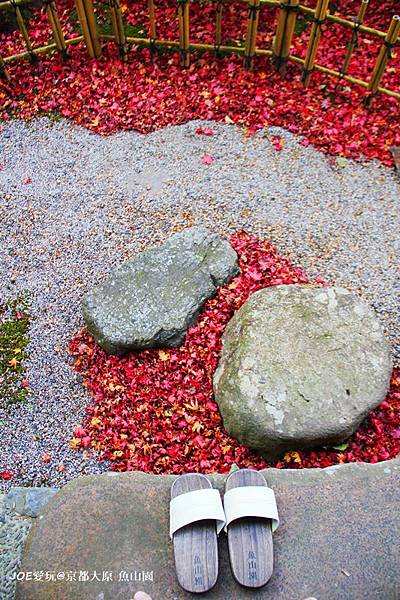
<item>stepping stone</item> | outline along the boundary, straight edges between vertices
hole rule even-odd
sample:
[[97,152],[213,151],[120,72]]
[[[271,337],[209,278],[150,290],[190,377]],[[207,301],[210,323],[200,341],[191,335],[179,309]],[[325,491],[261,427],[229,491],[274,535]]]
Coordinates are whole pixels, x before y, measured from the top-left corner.
[[112,272],[106,281],[88,292],[82,303],[83,317],[89,330],[98,344],[107,352],[116,355],[121,355],[128,351],[156,347],[178,347],[183,342],[188,328],[195,323],[206,300],[216,294],[217,287],[227,284],[239,271],[237,255],[229,243],[218,235],[201,227],[192,227],[179,232],[167,240],[164,245],[147,250],[122,264]]
[[[230,571],[225,534],[220,539],[220,565],[218,582],[213,590],[202,597],[212,600],[292,600],[303,600],[308,597],[333,600],[396,600],[399,596],[400,548],[398,543],[400,532],[398,513],[400,498],[400,459],[370,465],[357,463],[322,469],[286,470],[270,469],[263,471],[268,483],[275,490],[281,523],[274,537],[274,574],[264,589],[248,592],[235,583]],[[194,597],[181,590],[174,574],[173,546],[168,537],[170,488],[174,477],[167,475],[150,475],[142,473],[116,473],[81,477],[72,481],[51,499],[40,517],[36,519],[24,550],[20,573],[42,572],[55,580],[22,580],[17,583],[16,600],[130,600],[139,589],[148,593],[156,600],[188,600]],[[209,478],[222,492],[225,478],[220,474]]]
[[394,147],[396,146],[392,146],[390,149],[394,160],[396,172],[400,174],[400,146]]
[[4,502],[5,507],[16,512],[19,516],[25,516],[35,518],[40,514],[43,508],[52,497],[58,492],[58,488],[38,487],[13,487],[5,497]]
[[374,311],[348,290],[337,287],[318,287],[302,285],[282,285],[261,290],[251,295],[229,322],[223,336],[223,347],[220,361],[214,377],[215,398],[221,412],[225,429],[243,444],[258,451],[268,460],[274,460],[287,451],[341,443],[353,433],[368,414],[384,400],[388,389],[391,372],[390,349]]

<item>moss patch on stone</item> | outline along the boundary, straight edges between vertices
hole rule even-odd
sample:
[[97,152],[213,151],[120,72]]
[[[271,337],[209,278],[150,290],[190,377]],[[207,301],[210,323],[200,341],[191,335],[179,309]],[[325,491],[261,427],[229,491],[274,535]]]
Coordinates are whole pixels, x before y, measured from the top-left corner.
[[0,405],[3,406],[25,400],[27,392],[27,383],[25,377],[25,363],[28,355],[27,348],[29,341],[30,308],[28,291],[16,298],[11,300],[0,306]]

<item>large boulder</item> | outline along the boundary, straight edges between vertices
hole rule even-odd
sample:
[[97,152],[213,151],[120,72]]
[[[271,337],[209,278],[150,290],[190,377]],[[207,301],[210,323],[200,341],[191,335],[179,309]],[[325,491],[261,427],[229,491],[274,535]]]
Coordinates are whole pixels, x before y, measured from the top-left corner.
[[84,299],[82,307],[84,319],[89,330],[106,352],[121,356],[126,351],[155,347],[176,347],[181,344],[189,327],[194,324],[205,301],[214,295],[217,287],[228,283],[239,271],[236,253],[226,240],[204,228],[192,227],[174,235],[161,247],[152,248],[127,261],[114,270],[106,281],[89,292]]
[[[400,564],[398,507],[400,499],[400,461],[395,460],[373,465],[356,463],[321,469],[282,470],[269,468],[263,472],[269,484],[275,491],[281,524],[274,535],[274,573],[268,585],[258,590],[246,591],[234,581],[230,569],[226,538],[222,533],[219,546],[220,575],[214,589],[200,597],[209,600],[302,600],[311,596],[323,600],[394,600],[398,597]],[[170,490],[174,477],[169,475],[151,475],[143,473],[114,473],[75,478],[52,498],[32,527],[17,578],[16,600],[131,600],[139,589],[147,592],[155,600],[192,600],[196,597],[179,588],[174,569],[173,547],[168,536]],[[221,475],[210,475],[211,484],[223,493],[225,477]]]
[[222,355],[214,379],[215,397],[221,412],[226,430],[245,445],[257,450],[267,459],[275,459],[285,451],[340,443],[351,435],[370,411],[382,402],[387,392],[391,371],[390,350],[373,310],[346,289],[293,285],[284,285],[257,291],[245,302],[229,323],[224,333]]

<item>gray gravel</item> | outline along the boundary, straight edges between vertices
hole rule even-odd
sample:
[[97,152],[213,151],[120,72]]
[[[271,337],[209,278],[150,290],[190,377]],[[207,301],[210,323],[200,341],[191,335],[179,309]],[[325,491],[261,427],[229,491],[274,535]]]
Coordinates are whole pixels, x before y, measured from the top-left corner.
[[[309,271],[360,293],[378,312],[391,342],[395,359],[399,363],[400,306],[396,297],[398,293],[399,215],[400,180],[391,170],[374,163],[343,162],[343,166],[331,165],[331,159],[300,143],[294,136],[276,127],[248,139],[234,126],[209,123],[216,135],[209,137],[194,134],[199,122],[173,127],[145,136],[127,131],[105,139],[64,121],[53,123],[43,118],[28,124],[16,121],[5,125],[0,137],[1,148],[0,193],[0,302],[28,287],[33,296],[30,354],[28,374],[31,390],[28,405],[12,406],[0,413],[0,466],[17,474],[4,485],[59,486],[77,475],[105,470],[107,465],[88,455],[71,451],[67,444],[74,426],[82,421],[87,401],[79,376],[72,371],[66,350],[70,337],[82,325],[78,301],[91,284],[99,282],[113,266],[149,245],[159,243],[175,230],[200,223],[224,235],[242,226],[272,241],[286,255]],[[277,152],[269,140],[272,134],[285,137],[284,150]],[[214,157],[213,165],[200,162],[204,153]],[[53,458],[49,464],[41,460],[46,452]]]

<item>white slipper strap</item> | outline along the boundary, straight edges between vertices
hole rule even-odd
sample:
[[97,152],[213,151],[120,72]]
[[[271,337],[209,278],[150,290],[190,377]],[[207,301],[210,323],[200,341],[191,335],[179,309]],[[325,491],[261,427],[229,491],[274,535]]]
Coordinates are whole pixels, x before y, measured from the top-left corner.
[[225,524],[225,515],[220,495],[218,490],[213,488],[208,488],[189,492],[177,496],[172,499],[170,503],[170,537],[172,539],[175,532],[185,526],[195,522],[207,519],[216,521],[217,535],[221,532]]
[[225,532],[228,526],[233,521],[245,517],[257,517],[271,520],[272,529],[273,533],[277,528],[279,524],[279,517],[274,492],[271,488],[263,486],[242,486],[231,489],[224,494],[224,505],[226,521]]

